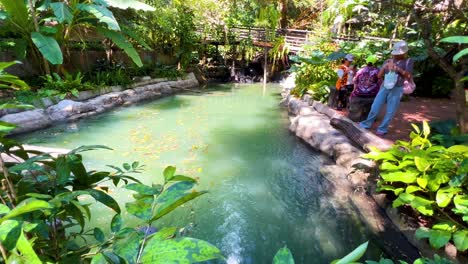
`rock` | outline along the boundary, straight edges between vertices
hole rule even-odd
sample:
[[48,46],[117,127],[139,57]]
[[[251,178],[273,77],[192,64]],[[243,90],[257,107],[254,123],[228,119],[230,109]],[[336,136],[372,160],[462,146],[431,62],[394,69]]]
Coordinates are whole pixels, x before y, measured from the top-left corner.
[[[179,79],[176,81],[167,81],[167,79],[159,79],[145,80],[140,83],[134,85],[134,89],[123,90],[124,88],[120,86],[105,87],[99,91],[85,91],[80,93],[77,99],[84,101],[62,100],[57,100],[57,98],[50,98],[42,99],[47,110],[39,109],[30,111],[16,110],[23,112],[15,113],[10,113],[11,111],[0,111],[4,115],[0,120],[18,125],[19,127],[13,130],[10,134],[14,134],[21,133],[43,128],[50,125],[54,122],[74,120],[104,112],[114,107],[122,105],[130,105],[142,101],[156,98],[189,88],[198,87],[199,83],[193,73],[189,73],[185,79]],[[54,105],[55,99],[58,103]],[[160,83],[157,81],[166,81]]]
[[97,107],[89,104],[85,104],[80,102],[76,102],[71,100],[62,100],[57,104],[47,108],[46,112],[49,116],[52,121],[62,121],[68,119],[77,119],[73,117],[73,116],[92,111],[96,110]]
[[314,100],[313,100],[311,95],[309,94],[305,94],[304,96],[303,94],[302,100],[308,104],[311,105],[313,104]]
[[6,122],[12,123],[18,126],[10,133],[14,134],[27,132],[32,131],[39,129],[44,128],[52,124],[52,120],[50,120],[46,113],[43,109],[38,109],[34,110],[26,111],[20,113],[10,114],[3,116],[0,120]]
[[167,84],[163,84],[161,88],[161,93],[165,95],[172,94],[173,92],[172,88]]
[[94,91],[90,90],[86,91],[84,91],[80,92],[77,98],[78,101],[82,101],[87,100],[91,98],[95,97],[99,95],[99,92]]

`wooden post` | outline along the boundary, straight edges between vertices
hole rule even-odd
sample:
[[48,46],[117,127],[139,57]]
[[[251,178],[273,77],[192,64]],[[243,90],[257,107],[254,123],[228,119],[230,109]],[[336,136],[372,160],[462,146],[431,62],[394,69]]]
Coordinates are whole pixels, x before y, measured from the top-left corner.
[[267,77],[268,63],[267,56],[268,52],[266,51],[268,51],[267,47],[264,47],[264,77],[263,82],[265,87],[267,82]]

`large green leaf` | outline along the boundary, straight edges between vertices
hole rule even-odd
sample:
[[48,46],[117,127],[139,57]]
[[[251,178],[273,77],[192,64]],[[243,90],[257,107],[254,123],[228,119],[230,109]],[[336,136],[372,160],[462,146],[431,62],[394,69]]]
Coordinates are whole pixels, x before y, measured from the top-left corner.
[[142,2],[141,2],[134,0],[104,0],[109,6],[121,9],[126,9],[130,8],[135,10],[150,11],[155,11],[155,8]]
[[460,51],[456,54],[455,54],[453,58],[453,62],[456,62],[457,61],[462,57],[466,55],[468,55],[468,48],[466,48]]
[[154,196],[143,196],[145,197],[141,197],[135,201],[134,202],[126,203],[125,207],[126,205],[127,212],[145,221],[150,221],[153,216],[152,208],[154,200]]
[[121,33],[103,28],[99,26],[98,31],[99,33],[110,39],[129,56],[132,60],[138,67],[142,67],[144,65],[143,64],[140,57],[138,53],[132,45]]
[[9,132],[16,128],[17,126],[14,124],[2,121],[0,121],[0,132],[8,133]]
[[419,171],[424,172],[426,171],[430,168],[431,164],[431,163],[424,158],[422,157],[415,157],[414,160],[416,166]]
[[452,237],[452,233],[451,231],[443,230],[435,230],[424,228],[418,228],[415,234],[417,239],[419,239],[428,238],[431,245],[432,246],[437,249],[442,247],[446,244],[447,244],[451,237]]
[[93,189],[89,189],[87,190],[92,197],[101,203],[114,210],[115,212],[120,213],[121,211],[119,206],[117,202],[110,196],[106,193],[102,191]]
[[155,238],[150,238],[147,242],[142,254],[141,261],[143,263],[181,263],[179,264],[188,263],[193,263],[223,258],[223,257],[219,249],[207,242],[192,238],[186,238],[162,240]]
[[59,22],[62,23],[65,21],[69,23],[71,23],[73,18],[73,16],[68,5],[64,2],[53,2],[55,3],[51,3],[50,6],[52,9],[54,13],[54,14]]
[[33,248],[31,244],[26,238],[23,233],[22,231],[21,234],[18,240],[17,244],[17,248],[19,252],[20,252],[24,261],[23,263],[34,264],[41,264],[42,262],[37,255]]
[[160,189],[154,188],[153,187],[138,183],[136,183],[126,184],[125,188],[136,192],[143,195],[155,195],[160,193]]
[[0,227],[0,240],[1,244],[8,250],[11,250],[15,248],[18,240],[22,231],[22,226],[20,222],[16,220],[7,220],[1,224]]
[[65,209],[69,216],[73,217],[81,227],[81,231],[83,231],[86,222],[85,221],[85,217],[87,217],[86,208],[77,201],[76,200],[72,200],[69,205]]
[[443,207],[441,208],[448,206],[450,202],[451,202],[454,195],[461,191],[461,189],[459,188],[448,186],[438,190],[436,196],[436,201],[439,207]]
[[105,237],[104,233],[100,228],[96,227],[95,229],[94,227],[93,233],[94,237],[98,242],[103,243],[105,241]]
[[172,185],[167,189],[158,197],[157,202],[158,206],[155,214],[152,220],[155,220],[160,218],[168,213],[172,211],[181,205],[197,197],[206,193],[207,192],[199,192],[191,190],[195,184],[192,182],[184,181],[182,182],[178,182]]
[[468,146],[464,145],[455,145],[450,147],[446,150],[449,152],[454,153],[458,153],[462,154],[464,153],[468,155]]
[[18,63],[17,61],[11,61],[9,62],[0,62],[0,71],[2,71],[7,68]]
[[78,4],[77,7],[80,10],[91,13],[91,14],[99,20],[99,22],[105,23],[111,30],[120,31],[120,27],[112,12],[104,6],[91,4]]
[[424,198],[407,193],[401,193],[398,197],[398,198],[394,200],[392,206],[396,208],[402,205],[408,204],[412,206],[412,207],[420,212],[425,215],[433,215],[434,212],[432,206],[433,202]]
[[365,242],[359,246],[350,253],[344,257],[338,260],[333,261],[332,263],[335,264],[347,264],[356,262],[364,255],[366,251],[368,246],[368,242]]
[[81,146],[70,151],[69,154],[76,154],[82,152],[95,150],[102,149],[109,150],[113,150],[113,149],[108,147],[104,145],[83,145],[85,146]]
[[163,172],[163,177],[164,175],[165,182],[169,182],[173,177],[175,174],[176,168],[173,166],[169,166],[165,168]]
[[456,208],[459,209],[468,209],[468,195],[456,195],[454,199],[454,203]]
[[108,263],[105,258],[105,256],[101,253],[100,253],[96,255],[91,259],[91,264],[106,264]]
[[132,264],[136,264],[136,257],[139,251],[141,241],[143,238],[143,234],[140,232],[133,230],[134,231],[127,234],[121,238],[116,239],[113,244],[113,249],[115,253],[127,261],[127,263]]
[[452,37],[448,37],[441,39],[441,42],[453,43],[462,44],[468,44],[468,36],[450,36]]
[[63,57],[61,49],[57,42],[54,38],[45,36],[38,32],[32,32],[31,34],[31,38],[34,44],[39,50],[46,60],[55,65],[64,63],[63,62]]
[[33,29],[32,21],[30,18],[28,10],[26,5],[26,1],[20,0],[0,0],[1,5],[3,10],[6,11],[8,18],[7,22],[21,32],[31,32]]
[[460,251],[464,251],[468,250],[468,230],[466,229],[455,232],[453,235],[453,240],[457,249]]
[[111,231],[115,233],[116,232],[120,231],[122,227],[123,223],[123,222],[122,218],[120,214],[116,214],[112,219],[111,224]]
[[27,89],[29,88],[28,84],[17,77],[17,76],[4,72],[4,69],[21,62],[17,61],[13,61],[9,62],[0,62],[0,88],[14,88],[12,89],[18,88],[23,89]]
[[24,200],[8,213],[0,219],[0,223],[4,222],[4,221],[15,217],[23,214],[38,210],[49,209],[53,208],[52,207],[48,202],[31,198],[27,198],[29,199]]
[[448,243],[452,236],[452,234],[450,231],[440,230],[430,230],[430,234],[429,241],[432,247],[438,249],[444,246]]
[[147,50],[152,50],[152,49],[136,31],[135,29],[127,26],[122,26],[121,29],[122,32],[129,37],[135,41]]
[[57,184],[62,185],[68,182],[70,178],[71,174],[71,170],[69,165],[65,156],[62,155],[58,157],[55,162],[56,166],[56,176]]
[[416,180],[418,173],[414,172],[398,171],[397,172],[381,173],[380,177],[381,176],[383,180],[390,182],[397,182],[410,183],[414,183]]
[[273,264],[293,264],[295,263],[291,252],[287,247],[284,247],[277,251],[277,252],[274,257],[273,262]]

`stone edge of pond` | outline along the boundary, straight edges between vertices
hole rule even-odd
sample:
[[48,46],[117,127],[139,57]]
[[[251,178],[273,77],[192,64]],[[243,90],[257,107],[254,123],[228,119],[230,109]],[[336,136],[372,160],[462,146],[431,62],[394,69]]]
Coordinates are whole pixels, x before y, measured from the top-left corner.
[[394,258],[413,261],[421,255],[429,257],[436,253],[450,259],[456,263],[468,263],[466,259],[457,258],[455,248],[450,245],[443,250],[434,250],[426,242],[416,239],[415,232],[417,226],[410,217],[399,213],[397,209],[391,207],[391,203],[384,194],[376,194],[376,178],[378,171],[374,162],[361,158],[361,155],[370,150],[372,146],[384,151],[392,146],[391,142],[381,139],[370,132],[360,128],[347,118],[341,115],[322,103],[312,100],[309,94],[299,98],[290,94],[290,88],[284,88],[281,94],[283,99],[280,104],[291,114],[289,130],[309,145],[333,159],[337,165],[344,173],[337,173],[337,169],[325,169],[321,172],[336,185],[340,187],[343,192],[347,193],[352,205],[358,213],[362,222],[368,227],[375,242],[381,246],[385,253]]
[[128,89],[124,89],[120,87],[107,87],[102,94],[97,95],[87,94],[83,94],[81,98],[73,100],[68,99],[62,100],[55,104],[50,105],[44,108],[38,108],[21,112],[8,114],[1,117],[0,121],[12,123],[18,126],[8,134],[13,135],[30,132],[51,126],[56,123],[71,121],[102,113],[119,106],[128,106],[143,101],[155,99],[163,97],[194,88],[199,87],[199,82],[193,73],[189,73],[185,79],[180,79],[172,81],[157,79],[145,80],[135,84]]

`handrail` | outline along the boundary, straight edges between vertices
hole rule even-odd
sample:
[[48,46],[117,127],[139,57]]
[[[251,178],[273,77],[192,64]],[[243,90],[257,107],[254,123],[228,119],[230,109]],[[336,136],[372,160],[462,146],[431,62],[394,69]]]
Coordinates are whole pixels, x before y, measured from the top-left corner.
[[[255,42],[254,45],[265,47],[271,47],[271,41],[272,43],[271,34],[273,33],[284,37],[286,44],[293,48],[292,51],[297,51],[302,50],[302,46],[309,43],[309,35],[320,35],[324,34],[314,31],[285,28],[273,31],[263,27],[253,27],[237,26],[229,28],[227,32],[225,28],[220,28],[220,30],[205,32],[202,28],[197,28],[196,32],[200,33],[204,33],[205,41],[210,41],[220,43],[224,42],[227,36],[235,37],[235,41],[250,39]],[[360,41],[364,39],[392,42],[398,41],[398,39],[392,39],[368,36],[337,35],[330,38],[337,40]],[[224,36],[224,40],[220,39],[221,36]]]

